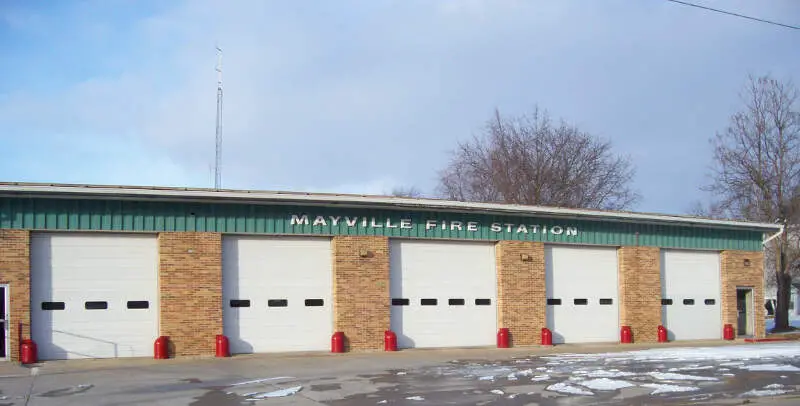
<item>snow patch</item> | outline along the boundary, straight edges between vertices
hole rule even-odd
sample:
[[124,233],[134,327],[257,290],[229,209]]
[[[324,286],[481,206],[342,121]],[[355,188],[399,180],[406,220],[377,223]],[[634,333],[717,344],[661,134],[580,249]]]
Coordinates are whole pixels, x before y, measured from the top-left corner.
[[537,367],[536,370],[539,371],[544,371],[548,369],[545,367]]
[[266,382],[275,380],[288,379],[292,379],[295,377],[274,377],[272,378],[266,378],[254,380],[246,381],[232,384],[229,386],[239,386],[253,384]]
[[494,380],[494,376],[484,376],[479,378],[478,379],[478,380],[483,381],[492,381]]
[[504,392],[502,390],[494,389],[496,390],[491,390],[490,393],[498,395],[504,395]]
[[731,377],[735,376],[735,374],[727,373],[725,373],[721,375],[729,377]]
[[649,375],[656,379],[661,380],[670,380],[685,381],[689,380],[698,381],[716,381],[719,379],[712,377],[706,377],[673,373],[650,372]]
[[764,389],[779,389],[784,387],[784,385],[780,384],[771,384],[766,386],[765,385]]
[[376,403],[379,404],[385,404],[389,402],[386,400],[382,400]]
[[800,368],[791,365],[777,364],[762,364],[758,365],[741,366],[740,369],[745,369],[751,371],[776,371],[796,372],[800,371]]
[[666,393],[671,393],[698,391],[700,388],[697,387],[683,386],[664,384],[643,384],[642,387],[654,389],[651,393],[651,395],[654,395]]
[[635,373],[627,372],[622,372],[618,370],[594,370],[587,374],[588,377],[597,378],[607,378],[624,377],[637,375]]
[[[607,363],[627,361],[642,362],[684,361],[686,362],[712,360],[737,360],[762,359],[766,357],[780,358],[800,356],[800,347],[792,343],[777,343],[749,346],[734,345],[715,347],[694,347],[662,348],[615,353],[575,354],[567,353],[541,357],[551,362],[563,362],[567,361],[578,362],[600,362],[604,361]],[[733,365],[732,361],[728,364]]]
[[686,371],[703,370],[712,369],[715,367],[713,366],[686,366],[688,367],[676,368],[671,368],[667,370],[670,372]]
[[517,394],[511,394],[506,398],[511,399],[513,399],[517,397],[519,395]]
[[588,380],[578,383],[582,386],[586,387],[590,389],[604,391],[612,391],[624,388],[636,386],[634,384],[626,381],[620,380],[614,380],[606,378],[599,378],[597,379]]
[[426,400],[422,397],[420,396],[410,396],[412,397],[408,397],[404,398],[407,400],[420,401]]
[[531,369],[525,369],[527,370],[523,370],[516,373],[519,376],[526,376],[524,377],[530,376],[534,374],[534,371]]
[[541,381],[545,381],[551,379],[551,376],[549,375],[536,375],[530,380],[536,382]]
[[595,393],[588,391],[582,389],[562,382],[547,386],[545,389],[550,391],[568,394],[579,395],[593,396]]
[[405,375],[407,375],[407,372],[397,372],[396,375],[400,376]]
[[295,387],[287,388],[274,391],[270,392],[260,393],[254,394],[247,399],[249,401],[253,400],[257,400],[269,398],[284,397],[293,395],[299,392],[302,388],[302,386],[297,386]]
[[776,396],[780,395],[790,392],[786,390],[758,390],[754,389],[749,391],[742,394],[743,397],[755,397]]

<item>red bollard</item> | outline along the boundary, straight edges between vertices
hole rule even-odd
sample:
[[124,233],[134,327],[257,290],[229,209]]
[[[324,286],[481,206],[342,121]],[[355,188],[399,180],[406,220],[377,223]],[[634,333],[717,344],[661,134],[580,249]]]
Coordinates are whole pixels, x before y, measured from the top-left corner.
[[216,357],[230,357],[229,344],[228,338],[224,335],[216,335]]
[[510,336],[509,329],[507,328],[500,328],[497,334],[497,348],[509,348],[510,346],[510,342],[509,344],[510,339],[509,334]]
[[394,332],[390,330],[385,331],[384,339],[385,343],[384,348],[385,351],[397,351],[397,338]]
[[551,331],[547,328],[546,327],[541,329],[541,345],[546,346],[552,346],[552,335]]
[[332,337],[331,342],[331,353],[344,353],[344,336],[343,332],[335,332]]
[[723,330],[723,338],[726,340],[734,340],[734,335],[735,337],[733,326],[730,324],[725,324]]
[[154,359],[168,359],[168,336],[161,336],[156,339],[154,346]]
[[621,343],[627,344],[632,343],[632,332],[630,326],[622,326],[621,331]]
[[667,331],[665,327],[663,325],[659,325],[657,329],[658,333],[658,342],[660,343],[664,343],[668,341]]
[[20,350],[20,362],[23,364],[31,364],[37,362],[37,349],[36,345],[34,341],[30,339],[25,339],[21,341]]

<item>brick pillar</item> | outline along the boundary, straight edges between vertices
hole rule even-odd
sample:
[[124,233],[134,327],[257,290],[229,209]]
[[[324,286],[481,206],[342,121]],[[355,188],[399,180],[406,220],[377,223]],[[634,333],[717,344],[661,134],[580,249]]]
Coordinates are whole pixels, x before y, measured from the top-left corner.
[[621,247],[618,252],[619,265],[620,326],[627,325],[631,327],[634,339],[637,343],[657,342],[657,327],[662,323],[660,249],[656,247]]
[[28,230],[18,230],[6,229],[0,231],[0,283],[8,285],[8,291],[10,309],[7,310],[9,327],[9,360],[19,362],[19,350],[20,322],[22,325],[22,333],[23,339],[31,337],[30,325],[30,236]]
[[215,336],[223,333],[222,310],[222,293],[221,234],[200,232],[170,232],[159,234],[160,335],[170,336],[170,356],[194,356],[215,355]]
[[379,350],[383,348],[384,331],[390,328],[390,285],[389,239],[385,237],[361,236],[338,236],[333,238],[333,265],[334,281],[333,285],[334,315],[334,330],[343,332],[346,338],[346,347],[351,351]]
[[496,259],[498,291],[498,316],[499,326],[509,329],[513,344],[518,346],[540,344],[541,334],[541,329],[546,326],[546,292],[544,244],[537,242],[515,241],[499,241],[496,245]]
[[764,257],[762,251],[723,251],[720,258],[721,264],[721,303],[723,324],[730,324],[737,330],[737,287],[748,287],[753,289],[754,301],[754,334],[756,338],[762,338],[766,336],[765,325],[764,302]]

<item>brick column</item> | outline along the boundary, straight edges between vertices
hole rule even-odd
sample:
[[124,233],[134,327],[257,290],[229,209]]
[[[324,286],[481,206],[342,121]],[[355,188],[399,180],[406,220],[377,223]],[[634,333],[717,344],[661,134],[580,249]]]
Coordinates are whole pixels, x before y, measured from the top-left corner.
[[757,251],[723,251],[720,256],[721,266],[721,303],[723,324],[730,324],[737,330],[737,287],[749,287],[753,289],[754,301],[753,315],[754,319],[754,334],[756,338],[762,338],[766,336],[765,325],[764,302],[764,280],[763,267],[764,259],[763,252]]
[[519,346],[540,344],[541,334],[541,329],[546,326],[546,292],[544,244],[536,242],[516,241],[499,241],[496,245],[496,258],[498,293],[498,314],[499,326],[509,329],[513,345]]
[[9,315],[9,352],[8,356],[11,361],[19,362],[19,349],[20,323],[22,323],[22,333],[23,339],[30,338],[31,333],[30,328],[30,236],[28,230],[16,230],[6,229],[0,231],[0,283],[7,284],[10,292],[6,292],[9,297],[10,309],[6,310]]
[[662,323],[660,249],[656,247],[621,247],[618,252],[619,268],[620,325],[627,325],[631,327],[634,341],[640,343],[657,342],[657,327]]
[[333,238],[333,265],[334,281],[333,286],[334,330],[343,332],[346,338],[346,348],[351,351],[379,350],[383,348],[384,331],[390,328],[390,285],[389,239],[385,237],[359,236],[338,236]]
[[222,294],[221,233],[183,232],[159,233],[159,257],[160,261],[159,278],[160,300],[160,334],[170,337],[170,356],[180,356],[215,355],[215,336],[223,333],[222,308]]

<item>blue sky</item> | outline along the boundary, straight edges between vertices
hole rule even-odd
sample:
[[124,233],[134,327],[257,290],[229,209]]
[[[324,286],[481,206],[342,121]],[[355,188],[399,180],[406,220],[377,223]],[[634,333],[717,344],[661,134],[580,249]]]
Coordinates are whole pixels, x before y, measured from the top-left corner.
[[[304,2],[244,0],[232,1],[102,0],[43,2],[1,0],[0,5],[0,61],[4,75],[0,85],[0,180],[209,187],[213,182],[216,43],[224,49],[225,99],[223,187],[357,193],[387,193],[395,186],[414,186],[431,193],[455,143],[477,132],[496,107],[506,114],[525,113],[536,104],[594,134],[612,140],[617,152],[631,155],[637,169],[635,185],[643,197],[636,210],[682,214],[694,200],[708,198],[697,189],[706,182],[711,153],[708,139],[726,126],[729,115],[741,104],[737,96],[748,74],[768,74],[800,83],[800,32],[686,7],[660,0],[441,0]],[[790,0],[696,2],[791,24],[800,24],[800,2]]]

